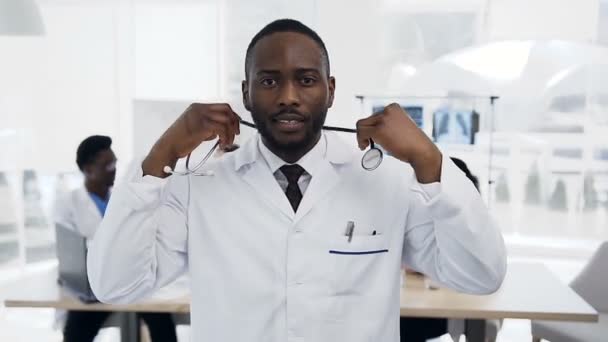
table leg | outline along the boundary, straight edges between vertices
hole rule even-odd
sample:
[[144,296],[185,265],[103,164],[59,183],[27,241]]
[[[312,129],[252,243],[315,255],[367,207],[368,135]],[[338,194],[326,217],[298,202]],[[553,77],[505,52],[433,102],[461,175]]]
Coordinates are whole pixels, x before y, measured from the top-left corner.
[[140,333],[139,318],[136,312],[125,312],[120,326],[121,332],[121,342],[140,342]]
[[465,322],[465,334],[467,342],[485,342],[486,336],[486,324],[485,320],[473,319],[467,319]]

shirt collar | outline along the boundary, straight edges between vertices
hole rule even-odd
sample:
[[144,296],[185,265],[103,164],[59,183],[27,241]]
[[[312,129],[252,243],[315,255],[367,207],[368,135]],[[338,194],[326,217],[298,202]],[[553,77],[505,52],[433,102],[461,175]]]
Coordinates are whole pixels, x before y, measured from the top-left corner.
[[[305,155],[301,159],[294,163],[300,165],[309,174],[313,176],[319,164],[325,160],[327,147],[327,143],[325,135],[323,133],[322,136],[314,147]],[[258,143],[258,147],[263,158],[264,158],[273,174],[282,166],[288,164],[279,157],[269,150],[267,146],[259,138]]]

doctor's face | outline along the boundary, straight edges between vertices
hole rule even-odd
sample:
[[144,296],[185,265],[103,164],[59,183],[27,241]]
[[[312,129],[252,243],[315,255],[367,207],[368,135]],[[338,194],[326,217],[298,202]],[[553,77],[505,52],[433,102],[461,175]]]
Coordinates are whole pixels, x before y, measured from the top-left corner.
[[101,151],[96,154],[95,158],[92,162],[85,166],[85,177],[89,180],[110,187],[114,184],[116,173],[116,164],[117,160],[115,154],[111,149]]
[[242,86],[244,106],[250,111],[265,144],[272,150],[305,150],[313,147],[319,139],[328,109],[332,105],[335,86],[334,77],[329,77],[327,68],[324,64],[322,51],[319,45],[306,35],[290,32],[277,32],[269,35],[258,41],[251,52],[251,62],[248,74]]

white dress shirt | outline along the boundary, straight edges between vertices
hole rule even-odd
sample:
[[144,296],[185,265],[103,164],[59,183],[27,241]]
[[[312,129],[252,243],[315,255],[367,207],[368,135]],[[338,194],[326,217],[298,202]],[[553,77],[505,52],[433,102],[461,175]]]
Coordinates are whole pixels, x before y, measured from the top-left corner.
[[[171,176],[165,179],[142,175],[141,167],[134,171],[128,181],[116,186],[100,228],[89,251],[88,266],[91,287],[101,302],[122,303],[137,301],[172,281],[185,271],[189,272],[192,291],[191,318],[193,341],[226,341],[397,342],[399,338],[399,306],[401,267],[403,263],[426,274],[437,282],[460,291],[482,294],[493,292],[500,286],[506,271],[506,257],[503,239],[474,186],[447,156],[442,159],[441,182],[429,186],[438,193],[430,193],[417,182],[412,167],[388,156],[374,172],[363,170],[360,163],[362,152],[333,133],[324,133],[323,141],[311,153],[310,180],[295,214],[272,171],[276,166],[271,159],[266,160],[257,135],[238,150],[204,166],[215,176]],[[354,223],[353,237],[349,240],[344,230],[350,221]],[[301,160],[305,169],[309,159],[308,155]]]
[[[323,137],[308,153],[295,163],[302,167],[305,171],[299,179],[298,181],[298,185],[302,194],[304,194],[318,166],[324,159],[326,151],[326,141]],[[281,159],[272,152],[263,144],[261,139],[259,139],[257,144],[261,154],[284,193],[286,190],[288,185],[288,181],[284,174],[279,169],[284,165],[291,165]]]

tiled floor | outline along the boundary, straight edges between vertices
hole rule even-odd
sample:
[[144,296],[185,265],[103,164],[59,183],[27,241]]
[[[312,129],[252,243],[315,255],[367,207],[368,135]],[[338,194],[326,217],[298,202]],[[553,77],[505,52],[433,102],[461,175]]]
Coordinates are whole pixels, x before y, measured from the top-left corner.
[[[12,309],[8,310],[4,309],[0,314],[0,341],[7,342],[61,342],[61,335],[59,331],[53,329],[54,310],[42,309],[38,310],[22,309]],[[531,341],[530,328],[529,320],[506,320],[500,333],[497,342],[514,342]],[[106,328],[101,331],[95,342],[120,342],[120,331],[116,328]],[[185,326],[178,326],[178,335],[179,341],[189,341],[189,327]],[[431,341],[435,342],[452,342],[452,339],[447,335]],[[463,337],[460,341],[465,341]]]
[[[61,342],[61,333],[53,328],[54,316],[54,310],[44,309],[8,309],[0,306],[0,342]],[[524,342],[531,341],[529,320],[505,320],[496,342]],[[569,282],[582,266],[580,262],[549,260],[535,260],[544,262],[562,281]],[[95,342],[118,342],[120,338],[118,329],[114,328],[103,329]],[[189,341],[189,326],[178,326],[178,336],[180,341]],[[432,342],[452,342],[451,338],[446,335]],[[463,337],[459,342],[465,341]]]

